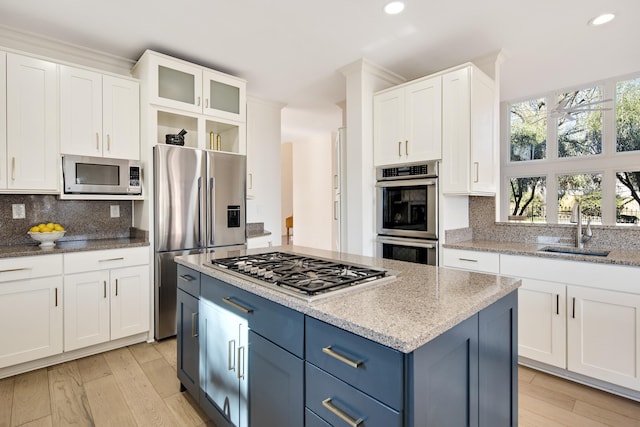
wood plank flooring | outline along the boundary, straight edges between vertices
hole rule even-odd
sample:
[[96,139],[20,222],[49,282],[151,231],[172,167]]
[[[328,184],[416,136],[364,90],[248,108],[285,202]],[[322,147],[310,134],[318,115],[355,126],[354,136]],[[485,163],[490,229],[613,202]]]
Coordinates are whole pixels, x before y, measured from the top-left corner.
[[[179,383],[176,377],[176,356],[175,339],[150,344],[144,343],[65,363],[0,380],[0,427],[81,426],[160,426],[215,427],[188,394],[179,392]],[[640,427],[640,403],[629,400],[524,367],[519,367],[519,426],[524,427],[554,427],[558,426],[581,427],[603,426],[626,427]]]

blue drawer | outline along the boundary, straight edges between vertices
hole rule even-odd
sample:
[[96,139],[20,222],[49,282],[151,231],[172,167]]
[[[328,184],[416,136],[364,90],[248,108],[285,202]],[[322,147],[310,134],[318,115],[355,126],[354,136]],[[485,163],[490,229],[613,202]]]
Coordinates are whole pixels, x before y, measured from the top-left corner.
[[[403,406],[403,389],[404,357],[402,353],[313,318],[307,317],[306,322],[306,360],[311,363],[397,410],[401,410]],[[359,362],[357,367],[349,365],[346,360],[339,360],[343,357],[350,360]]]
[[341,413],[345,417],[351,418],[353,422],[357,420],[362,420],[362,425],[369,427],[402,427],[402,414],[367,395],[329,374],[321,370],[307,362],[305,367],[306,379],[306,407],[318,415],[332,425],[339,426],[345,425],[345,419],[340,417],[337,413]]
[[304,345],[304,318],[303,314],[214,278],[202,274],[201,297],[248,320],[250,329],[297,356],[303,359]]
[[331,427],[331,425],[326,422],[313,412],[306,408],[305,411],[305,427]]
[[177,267],[177,287],[187,293],[197,298],[200,298],[200,272],[194,270],[186,267],[182,265],[178,264]]

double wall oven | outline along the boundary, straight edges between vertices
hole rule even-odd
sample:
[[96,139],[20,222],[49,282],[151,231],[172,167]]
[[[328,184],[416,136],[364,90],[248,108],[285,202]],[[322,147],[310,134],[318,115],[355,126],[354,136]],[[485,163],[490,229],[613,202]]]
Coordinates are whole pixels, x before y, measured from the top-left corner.
[[432,265],[438,265],[438,161],[379,167],[376,171],[376,188],[377,256],[379,257]]

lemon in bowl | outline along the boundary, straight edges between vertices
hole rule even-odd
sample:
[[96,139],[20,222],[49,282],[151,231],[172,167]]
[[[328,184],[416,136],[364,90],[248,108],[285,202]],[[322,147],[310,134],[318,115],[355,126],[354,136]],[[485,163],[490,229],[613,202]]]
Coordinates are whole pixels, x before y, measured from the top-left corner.
[[66,231],[60,224],[54,223],[41,223],[30,228],[29,232],[27,234],[33,239],[40,242],[40,248],[53,248],[56,241],[63,237]]

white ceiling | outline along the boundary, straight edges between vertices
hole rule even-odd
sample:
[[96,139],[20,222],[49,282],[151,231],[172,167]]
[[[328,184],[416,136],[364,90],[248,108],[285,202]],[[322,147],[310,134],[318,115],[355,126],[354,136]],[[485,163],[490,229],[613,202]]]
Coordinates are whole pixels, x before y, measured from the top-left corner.
[[[640,36],[640,0],[540,0],[525,2],[514,0],[405,0],[406,8],[401,15],[389,16],[382,12],[383,0],[266,0],[0,0],[0,24],[135,60],[147,47],[248,79],[248,94],[265,99],[286,103],[290,112],[282,117],[311,117],[305,126],[325,126],[326,121],[312,119],[315,115],[335,111],[335,103],[345,99],[345,81],[338,69],[362,57],[410,79],[418,77],[501,50],[507,55],[501,73],[501,99],[508,100],[539,94],[545,91],[640,71],[640,55],[636,49]],[[618,15],[613,22],[601,27],[588,27],[586,21],[606,10]]]

